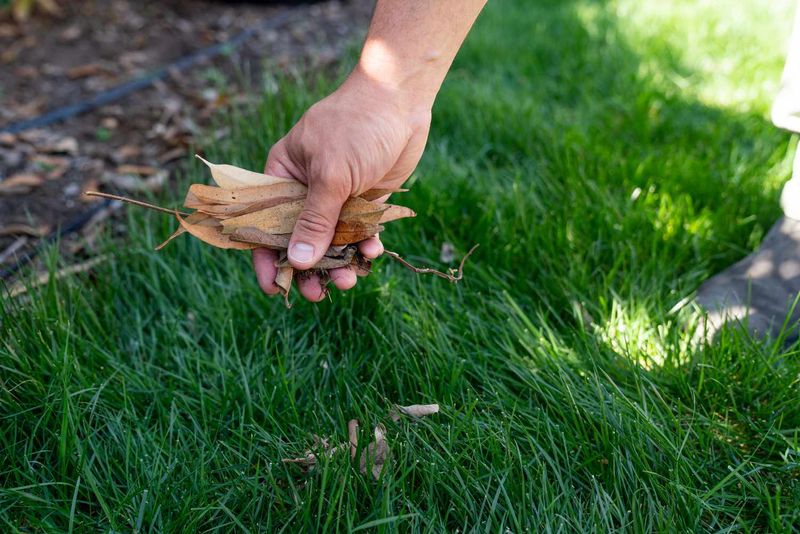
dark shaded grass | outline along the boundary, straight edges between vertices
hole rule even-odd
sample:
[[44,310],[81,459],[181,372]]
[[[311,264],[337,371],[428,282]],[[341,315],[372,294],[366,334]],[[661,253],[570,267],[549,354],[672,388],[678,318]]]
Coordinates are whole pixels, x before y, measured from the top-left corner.
[[[413,275],[385,259],[356,289],[317,306],[296,301],[292,311],[259,294],[245,255],[214,250],[185,238],[159,254],[150,251],[175,224],[164,217],[130,210],[128,243],[107,242],[116,259],[88,277],[50,284],[27,301],[3,301],[1,356],[0,515],[8,530],[264,531],[349,529],[442,531],[793,530],[800,521],[798,353],[727,332],[716,346],[697,351],[690,342],[695,316],[684,303],[703,279],[753,248],[776,217],[779,185],[788,175],[788,139],[765,121],[765,101],[743,109],[709,105],[692,89],[715,83],[687,65],[705,52],[667,46],[658,31],[636,33],[634,22],[617,19],[618,5],[597,2],[503,3],[491,4],[463,51],[437,103],[430,146],[411,191],[397,200],[418,210],[418,219],[394,224],[383,236],[387,247],[418,263],[436,264],[440,244],[451,240],[463,254],[475,241],[481,243],[460,285]],[[332,457],[307,477],[279,460],[303,452],[314,433],[345,441],[347,419],[360,418],[363,443],[393,403],[440,402],[443,413],[417,423],[387,424],[394,462],[378,484],[359,474],[346,457]],[[226,143],[206,149],[213,159],[258,168],[268,148],[330,84],[330,80],[281,82],[258,109],[234,114],[223,122],[232,129]],[[720,8],[719,19],[690,20],[690,35],[726,19]],[[206,174],[193,165],[186,180],[197,181]],[[734,61],[748,59],[733,48],[723,48]],[[744,74],[741,83],[757,86],[760,77]],[[690,79],[689,89],[669,82],[679,76]]]

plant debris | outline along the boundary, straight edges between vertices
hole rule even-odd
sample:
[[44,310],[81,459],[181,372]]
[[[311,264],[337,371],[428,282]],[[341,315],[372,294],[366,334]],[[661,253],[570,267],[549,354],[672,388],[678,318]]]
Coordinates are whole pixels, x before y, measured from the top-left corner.
[[427,404],[423,405],[395,406],[390,413],[392,420],[396,422],[400,420],[402,414],[415,418],[419,418],[438,413],[439,411],[439,404]]
[[[295,271],[288,262],[287,251],[290,237],[305,202],[308,187],[293,179],[267,175],[224,164],[215,164],[197,156],[207,165],[217,186],[194,184],[190,185],[183,206],[194,211],[188,213],[110,194],[87,191],[85,195],[105,197],[172,214],[180,224],[175,232],[155,249],[159,250],[176,237],[187,233],[214,247],[226,249],[249,250],[262,247],[278,251],[276,283],[280,289],[288,308],[292,283],[297,277],[309,275],[309,271]],[[329,281],[328,270],[349,266],[361,275],[369,274],[372,263],[359,252],[357,243],[375,235],[383,230],[386,223],[417,215],[407,207],[380,202],[379,198],[405,190],[373,189],[356,197],[352,197],[343,205],[331,244],[324,256],[310,271],[318,274],[322,281]],[[464,263],[478,245],[475,245],[463,258],[457,270],[451,268],[447,274],[433,269],[415,267],[394,252],[384,252],[407,268],[419,274],[432,274],[453,282],[462,280]]]
[[[350,419],[347,424],[348,442],[333,447],[329,446],[329,439],[314,435],[314,440],[312,446],[304,452],[302,456],[294,458],[286,458],[281,461],[285,464],[295,464],[305,473],[311,472],[315,467],[320,456],[329,457],[349,449],[351,461],[359,466],[359,471],[363,474],[370,473],[374,479],[378,480],[390,457],[390,450],[386,436],[386,428],[381,424],[376,425],[373,430],[374,438],[367,446],[359,451],[358,443],[359,423],[358,419]],[[414,418],[419,418],[434,414],[439,412],[439,404],[415,404],[406,406],[394,405],[389,414],[391,419],[396,422],[404,415]]]

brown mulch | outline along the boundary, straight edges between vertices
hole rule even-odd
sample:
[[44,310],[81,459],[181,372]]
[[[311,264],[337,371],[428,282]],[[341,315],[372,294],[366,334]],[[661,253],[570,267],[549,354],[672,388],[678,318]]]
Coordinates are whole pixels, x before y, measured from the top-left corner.
[[[54,125],[13,135],[0,133],[0,272],[36,247],[39,239],[75,220],[92,208],[92,200],[80,195],[83,190],[100,186],[133,191],[141,187],[152,191],[169,186],[171,171],[184,160],[195,136],[207,126],[213,115],[228,107],[254,98],[266,69],[320,69],[335,63],[347,46],[365,31],[373,0],[330,1],[304,5],[188,0],[63,0],[59,17],[38,16],[21,25],[0,17],[0,128],[82,100],[165,66],[193,52],[227,40],[249,28],[260,26],[265,20],[289,9],[289,18],[279,29],[259,30],[238,48],[180,71],[171,71],[165,79],[114,103]],[[62,250],[69,255],[91,245],[91,236],[79,234],[64,240]],[[85,230],[94,235],[103,224],[109,224],[113,210],[103,210]]]

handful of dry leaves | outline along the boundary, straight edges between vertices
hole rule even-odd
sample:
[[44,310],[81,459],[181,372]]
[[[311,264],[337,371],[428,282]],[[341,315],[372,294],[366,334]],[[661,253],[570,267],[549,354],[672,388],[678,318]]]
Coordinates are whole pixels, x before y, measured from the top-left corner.
[[[293,228],[302,210],[307,193],[307,186],[293,179],[277,177],[250,171],[230,165],[213,164],[197,156],[208,166],[217,187],[200,184],[191,184],[183,206],[196,211],[189,213],[169,209],[122,197],[90,191],[85,194],[111,198],[173,214],[179,223],[177,230],[155,249],[159,250],[177,236],[187,233],[217,248],[245,250],[263,247],[279,251],[277,283],[289,307],[288,297],[294,277],[299,276],[288,262],[286,253]],[[357,243],[381,232],[385,223],[416,215],[410,208],[377,201],[382,197],[405,190],[373,189],[350,199],[343,206],[331,245],[320,262],[311,269],[326,281],[328,269],[352,266],[358,274],[367,275],[372,263],[359,253]],[[384,252],[414,272],[434,274],[455,282],[462,278],[464,262],[475,247],[463,259],[458,269],[448,273],[414,267],[394,252]]]

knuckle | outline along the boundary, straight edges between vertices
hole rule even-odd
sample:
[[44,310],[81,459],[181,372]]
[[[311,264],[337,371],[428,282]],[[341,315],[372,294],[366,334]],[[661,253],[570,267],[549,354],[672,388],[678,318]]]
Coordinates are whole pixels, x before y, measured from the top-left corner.
[[295,227],[295,231],[299,230],[308,234],[324,234],[330,231],[333,227],[333,223],[324,214],[312,208],[303,211],[298,219]]

